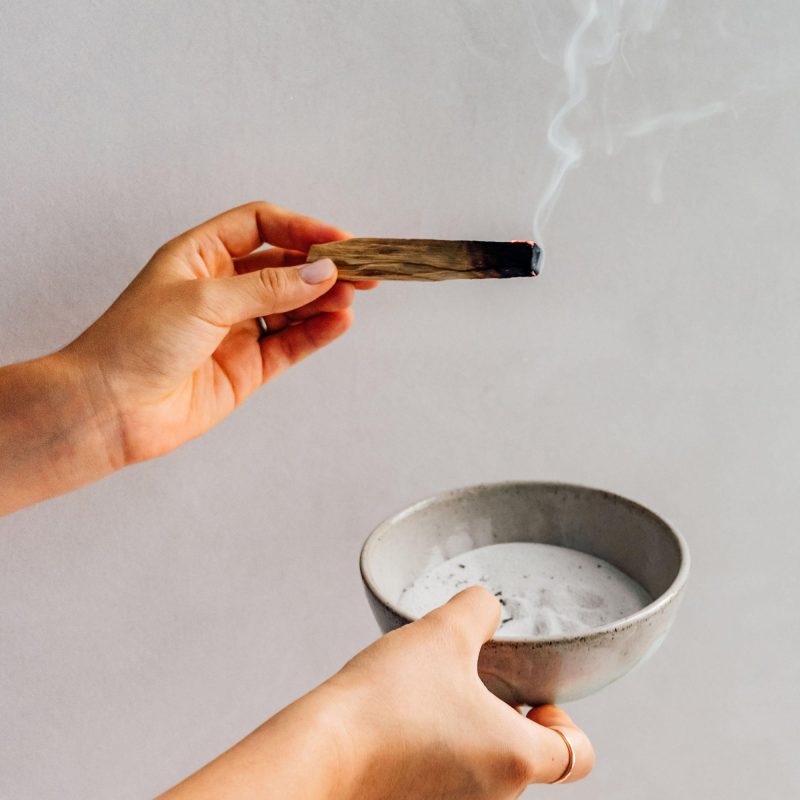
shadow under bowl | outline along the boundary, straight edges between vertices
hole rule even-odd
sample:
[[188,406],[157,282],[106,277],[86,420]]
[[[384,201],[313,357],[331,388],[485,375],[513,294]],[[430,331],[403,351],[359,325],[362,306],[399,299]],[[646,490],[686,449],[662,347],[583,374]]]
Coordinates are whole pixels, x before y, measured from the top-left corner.
[[397,605],[402,591],[420,575],[448,559],[474,548],[505,542],[535,542],[572,548],[604,559],[641,584],[654,599],[640,611],[605,626],[572,636],[504,638],[487,642],[481,650],[478,667],[483,683],[500,698],[517,706],[564,702],[582,698],[613,682],[652,655],[665,638],[673,622],[690,569],[687,543],[665,521],[639,504],[606,491],[568,484],[539,482],[510,482],[481,485],[448,491],[419,502],[384,521],[368,537],[361,551],[360,568],[370,606],[384,633],[415,620]]

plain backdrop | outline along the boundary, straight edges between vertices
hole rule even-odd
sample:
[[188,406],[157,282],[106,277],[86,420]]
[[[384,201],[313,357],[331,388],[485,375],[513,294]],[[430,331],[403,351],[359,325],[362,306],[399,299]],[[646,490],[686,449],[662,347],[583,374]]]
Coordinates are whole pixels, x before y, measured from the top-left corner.
[[[545,232],[546,268],[537,280],[386,285],[358,298],[355,325],[346,337],[270,385],[210,434],[170,455],[0,521],[0,796],[3,800],[144,799],[174,783],[320,681],[378,634],[361,589],[356,560],[362,540],[382,518],[424,495],[463,484],[508,479],[558,479],[609,488],[651,506],[682,530],[693,552],[693,574],[675,629],[652,662],[599,694],[568,707],[596,742],[598,768],[581,786],[531,788],[530,798],[787,798],[800,788],[797,752],[800,539],[796,509],[800,475],[798,215],[800,97],[791,50],[800,15],[798,4],[727,2],[715,23],[686,0],[670,4],[650,35],[628,38],[627,67],[612,78],[606,117],[595,99],[571,120],[587,137],[585,159],[568,177]],[[36,2],[29,0],[0,8],[0,358],[5,363],[36,356],[67,343],[103,311],[162,242],[208,216],[247,200],[265,198],[367,235],[529,239],[534,209],[554,165],[545,132],[567,89],[558,59],[576,18],[570,4],[523,2]],[[662,114],[651,136],[621,134],[606,148],[599,120],[634,129],[645,113]],[[718,103],[689,125],[663,114]]]

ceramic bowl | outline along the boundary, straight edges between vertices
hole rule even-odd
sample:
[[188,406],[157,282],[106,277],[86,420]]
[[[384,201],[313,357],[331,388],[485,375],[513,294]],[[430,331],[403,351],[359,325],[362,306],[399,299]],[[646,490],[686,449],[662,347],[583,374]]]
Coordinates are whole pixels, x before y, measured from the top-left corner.
[[478,667],[480,676],[490,690],[508,703],[533,705],[570,701],[589,695],[616,680],[652,655],[664,640],[674,620],[689,571],[689,553],[684,539],[657,515],[633,501],[602,490],[560,483],[513,482],[474,486],[445,492],[417,503],[384,521],[369,535],[361,551],[360,568],[370,606],[384,633],[414,620],[397,605],[402,590],[425,571],[454,556],[477,547],[504,542],[536,542],[570,547],[604,559],[640,583],[654,599],[646,608],[611,624],[577,635],[544,638],[528,637],[493,639],[482,647]]

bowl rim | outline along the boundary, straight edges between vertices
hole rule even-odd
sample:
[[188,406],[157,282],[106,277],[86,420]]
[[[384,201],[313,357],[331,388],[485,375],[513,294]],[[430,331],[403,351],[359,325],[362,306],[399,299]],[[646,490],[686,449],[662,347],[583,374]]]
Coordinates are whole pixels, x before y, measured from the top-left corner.
[[656,614],[667,606],[679,595],[687,580],[690,568],[690,555],[688,545],[682,535],[665,518],[639,503],[614,492],[584,485],[558,481],[509,480],[468,485],[442,491],[417,501],[386,518],[375,527],[366,538],[361,548],[359,559],[359,567],[362,580],[368,591],[386,608],[407,624],[420,618],[414,617],[403,611],[380,591],[371,575],[369,560],[376,547],[379,535],[397,522],[435,503],[472,492],[536,486],[545,488],[577,490],[593,494],[599,494],[623,503],[633,509],[657,520],[673,538],[679,550],[680,562],[676,576],[666,590],[650,603],[638,611],[606,625],[574,634],[545,637],[527,636],[505,637],[487,640],[494,646],[528,644],[539,645],[582,642],[616,633],[623,629],[632,627]]

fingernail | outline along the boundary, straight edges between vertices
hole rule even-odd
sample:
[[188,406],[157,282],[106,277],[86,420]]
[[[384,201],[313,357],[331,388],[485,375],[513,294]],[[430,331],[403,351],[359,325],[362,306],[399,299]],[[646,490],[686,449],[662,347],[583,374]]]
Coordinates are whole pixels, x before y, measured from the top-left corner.
[[327,280],[334,274],[335,266],[331,259],[326,258],[301,266],[298,270],[303,281],[309,284],[317,284]]

